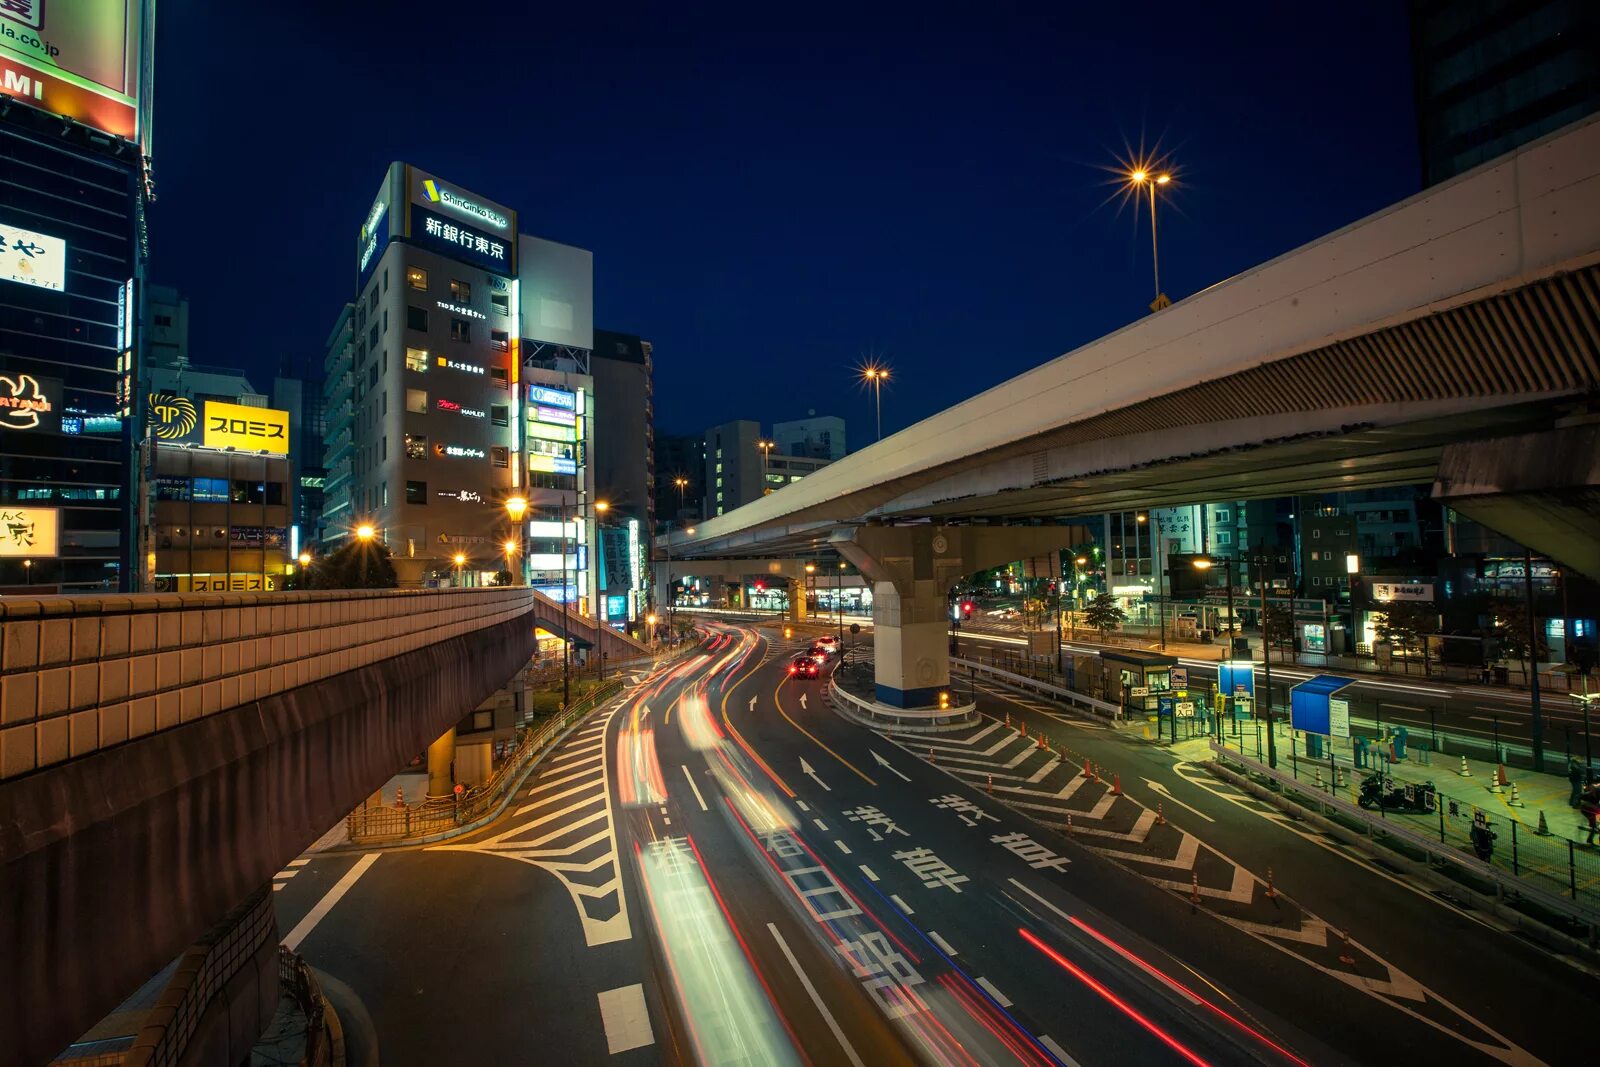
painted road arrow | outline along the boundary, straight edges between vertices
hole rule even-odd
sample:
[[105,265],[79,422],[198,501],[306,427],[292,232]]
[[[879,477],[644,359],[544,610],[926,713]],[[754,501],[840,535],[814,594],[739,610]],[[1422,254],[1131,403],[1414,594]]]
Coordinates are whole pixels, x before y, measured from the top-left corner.
[[807,708],[807,693],[801,693],[799,699],[802,710]]
[[749,700],[748,710],[753,711],[756,705],[758,697],[754,695]]
[[802,757],[800,760],[800,765],[802,773],[810,778],[826,791],[831,792],[831,788],[826,785],[817,775],[814,768]]
[[1163,796],[1168,800],[1183,807],[1209,822],[1215,823],[1215,819],[1196,808],[1176,798],[1164,784],[1145,778],[1140,779],[1153,791]]
[[896,775],[905,781],[910,782],[910,778],[891,765],[890,763],[876,751],[872,749],[871,754],[875,762]]

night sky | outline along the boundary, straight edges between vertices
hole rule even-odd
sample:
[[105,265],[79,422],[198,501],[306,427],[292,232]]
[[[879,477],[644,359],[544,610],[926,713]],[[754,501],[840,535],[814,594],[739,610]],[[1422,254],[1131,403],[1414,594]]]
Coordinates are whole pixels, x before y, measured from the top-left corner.
[[1107,167],[1129,147],[1161,145],[1180,177],[1159,218],[1163,288],[1175,301],[1416,192],[1418,177],[1404,4],[1395,0],[1309,5],[1053,4],[1073,15],[1028,16],[1023,5],[972,5],[973,24],[853,20],[836,32],[770,31],[739,15],[683,15],[684,4],[646,13],[603,4],[607,21],[577,23],[547,4],[397,1],[296,5],[170,0],[158,9],[151,281],[178,286],[192,301],[191,359],[264,371],[319,354],[336,311],[353,292],[354,236],[389,160],[406,160],[519,211],[521,230],[594,250],[596,326],[641,334],[655,343],[658,431],[695,432],[727,419],[844,415],[854,447],[871,440],[871,401],[851,373],[872,352],[893,368],[883,407],[887,433],[1140,317],[1152,295],[1148,216],[1117,205]]

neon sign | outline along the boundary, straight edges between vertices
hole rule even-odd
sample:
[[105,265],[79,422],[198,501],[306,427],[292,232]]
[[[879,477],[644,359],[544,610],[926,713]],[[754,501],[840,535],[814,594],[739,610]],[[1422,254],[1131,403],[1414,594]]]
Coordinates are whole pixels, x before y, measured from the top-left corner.
[[483,320],[487,319],[487,315],[470,308],[440,300],[436,302],[438,307],[457,315]]
[[477,374],[487,374],[487,369],[482,366],[459,362],[443,356],[437,356],[437,366]]
[[485,206],[465,198],[443,186],[435,179],[427,179],[423,181],[424,196],[430,203],[437,203],[502,230],[508,228],[509,220],[505,216]]
[[481,419],[486,417],[484,410],[465,407],[449,399],[439,398],[436,403],[439,410],[451,413],[460,414],[468,417]]
[[460,458],[483,459],[487,454],[483,449],[472,446],[466,446],[450,444],[435,444],[435,455],[448,458]]

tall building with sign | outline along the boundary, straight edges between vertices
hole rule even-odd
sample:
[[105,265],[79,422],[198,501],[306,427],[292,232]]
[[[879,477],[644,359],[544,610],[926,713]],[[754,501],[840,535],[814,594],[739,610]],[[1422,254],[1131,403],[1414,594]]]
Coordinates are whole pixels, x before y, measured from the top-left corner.
[[17,0],[0,4],[0,186],[0,466],[0,592],[88,592],[134,588],[139,550],[132,538],[140,480],[132,459],[143,412],[136,383],[143,283],[154,4],[131,0],[104,0],[95,4]]

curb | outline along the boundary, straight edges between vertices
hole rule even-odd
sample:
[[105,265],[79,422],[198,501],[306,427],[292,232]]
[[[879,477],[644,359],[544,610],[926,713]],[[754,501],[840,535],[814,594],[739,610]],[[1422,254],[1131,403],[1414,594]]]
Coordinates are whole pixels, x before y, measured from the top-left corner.
[[1505,905],[1500,899],[1439,875],[1429,865],[1415,861],[1397,851],[1379,848],[1365,835],[1353,831],[1311,809],[1295,804],[1279,793],[1221,766],[1214,759],[1200,763],[1214,776],[1271,804],[1293,817],[1317,828],[1376,861],[1400,867],[1421,883],[1444,894],[1465,899],[1475,908],[1493,915],[1510,927],[1506,932],[1521,932],[1540,947],[1554,950],[1553,957],[1590,976],[1600,976],[1600,953],[1583,941]]
[[346,1051],[342,1023],[334,1007],[325,994],[321,994],[324,1024],[330,1043],[330,1067],[346,1067]]

